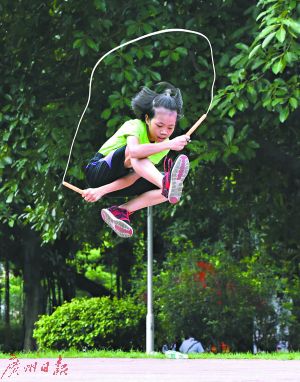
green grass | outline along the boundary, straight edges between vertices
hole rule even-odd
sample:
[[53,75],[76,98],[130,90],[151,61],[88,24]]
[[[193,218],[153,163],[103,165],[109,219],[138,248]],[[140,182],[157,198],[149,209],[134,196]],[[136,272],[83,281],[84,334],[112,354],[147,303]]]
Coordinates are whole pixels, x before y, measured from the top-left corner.
[[260,353],[255,355],[251,353],[231,353],[217,354],[209,353],[195,354],[191,354],[190,353],[189,358],[194,359],[252,359],[275,360],[300,360],[300,352],[296,352],[284,353],[272,352],[274,353]]
[[[19,358],[56,358],[60,355],[64,358],[155,358],[166,359],[165,355],[161,353],[156,353],[148,355],[143,352],[133,351],[128,352],[120,351],[99,350],[82,352],[76,350],[56,351],[49,350],[47,351],[25,352],[15,352],[14,354]],[[189,355],[189,359],[253,359],[276,360],[300,360],[300,352],[280,353],[275,352],[273,353],[262,353],[255,355],[251,353],[233,353],[215,354],[211,353],[193,354]],[[0,359],[6,359],[10,358],[10,354],[6,353],[0,353]]]
[[[142,352],[135,351],[125,352],[120,350],[114,351],[106,350],[82,351],[74,350],[66,350],[56,351],[50,350],[31,352],[13,352],[19,358],[56,358],[60,355],[64,358],[165,358],[164,354],[158,353],[148,355]],[[9,358],[11,354],[0,353],[0,358]]]

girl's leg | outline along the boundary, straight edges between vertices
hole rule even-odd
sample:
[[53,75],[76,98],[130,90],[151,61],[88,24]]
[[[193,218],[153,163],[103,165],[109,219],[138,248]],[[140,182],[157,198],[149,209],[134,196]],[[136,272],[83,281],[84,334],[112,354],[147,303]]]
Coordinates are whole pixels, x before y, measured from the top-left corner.
[[[172,203],[176,203],[180,198],[182,190],[182,184],[188,172],[189,166],[188,158],[184,155],[180,155],[176,160],[171,169],[172,162],[168,161],[166,174],[162,175],[148,158],[143,159],[131,158],[130,163],[135,171],[140,177],[134,184],[126,189],[126,196],[129,196],[131,192],[135,191],[139,196],[119,206],[113,206],[109,208],[105,208],[101,210],[101,215],[104,221],[121,237],[131,237],[133,234],[133,230],[130,224],[130,220],[129,215],[135,211],[149,206],[156,205],[168,200]],[[116,196],[119,192],[110,193],[106,196]],[[142,184],[146,189],[142,190],[139,188]],[[149,186],[154,188],[149,190]]]
[[137,173],[144,179],[160,188],[164,197],[168,199],[170,203],[174,204],[179,201],[182,193],[183,186],[183,182],[188,173],[189,169],[189,161],[187,155],[179,155],[173,165],[173,161],[169,159],[164,164],[165,174],[161,174],[151,161],[148,158],[142,159],[131,158],[131,163],[136,173]]
[[148,158],[139,159],[137,158],[131,158],[131,163],[132,167],[136,173],[161,189],[162,187],[163,175]]
[[95,188],[91,188],[84,190],[82,196],[85,200],[86,201],[91,202],[95,202],[105,195],[112,192],[126,188],[130,186],[136,182],[140,177],[139,175],[134,172],[116,180],[111,183]]
[[126,238],[133,236],[133,230],[130,224],[129,214],[135,211],[143,208],[149,206],[158,204],[163,202],[167,200],[161,193],[161,189],[155,189],[146,192],[140,195],[134,199],[120,206],[114,206],[107,208],[101,210],[101,215],[103,219],[115,232],[118,236]]
[[125,209],[130,213],[132,213],[140,209],[150,206],[159,204],[168,200],[161,194],[161,189],[154,189],[156,190],[151,190],[146,192],[131,200],[119,206],[119,208],[121,208]]
[[[101,154],[97,153],[87,167],[86,173],[88,182],[92,188],[85,189],[82,195],[85,200],[89,202],[95,202],[105,195],[130,187],[141,177],[161,189],[162,185],[163,176],[150,160],[148,158],[138,159],[129,157],[127,147],[124,146],[104,158]],[[127,175],[129,166],[133,168],[134,172]]]

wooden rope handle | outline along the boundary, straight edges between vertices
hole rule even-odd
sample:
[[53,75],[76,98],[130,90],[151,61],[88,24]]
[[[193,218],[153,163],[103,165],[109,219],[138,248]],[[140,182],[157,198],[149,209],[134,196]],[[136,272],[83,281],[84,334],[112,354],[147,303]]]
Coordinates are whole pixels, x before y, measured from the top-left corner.
[[199,119],[190,129],[185,135],[191,136],[191,135],[198,127],[205,119],[207,116],[207,114],[203,114]]
[[66,187],[82,195],[83,191],[83,190],[69,183],[64,181],[62,184]]

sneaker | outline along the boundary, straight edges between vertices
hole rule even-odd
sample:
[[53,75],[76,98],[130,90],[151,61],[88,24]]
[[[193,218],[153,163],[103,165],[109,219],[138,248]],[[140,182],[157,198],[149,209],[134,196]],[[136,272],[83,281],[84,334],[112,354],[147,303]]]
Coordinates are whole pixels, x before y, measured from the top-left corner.
[[164,167],[165,174],[163,180],[163,184],[162,195],[168,199],[170,203],[174,204],[179,202],[182,192],[183,186],[183,182],[187,175],[189,170],[189,160],[187,156],[182,154],[178,156],[174,162],[170,159],[165,158]]
[[103,220],[115,231],[118,236],[125,238],[131,237],[133,234],[133,230],[131,226],[130,227],[129,213],[126,209],[120,208],[117,206],[112,206],[112,207],[104,209],[101,210],[101,215]]

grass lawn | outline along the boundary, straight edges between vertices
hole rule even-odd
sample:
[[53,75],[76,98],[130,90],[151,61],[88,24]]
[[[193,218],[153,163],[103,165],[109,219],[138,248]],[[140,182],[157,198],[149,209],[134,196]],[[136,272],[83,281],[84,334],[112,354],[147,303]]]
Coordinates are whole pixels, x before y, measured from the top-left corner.
[[[69,350],[61,351],[54,351],[50,350],[48,351],[24,352],[15,352],[16,358],[56,358],[60,355],[64,358],[157,358],[166,359],[164,354],[156,352],[153,354],[149,355],[142,352],[134,351],[129,352],[104,350],[86,351]],[[256,355],[249,353],[231,353],[215,354],[211,353],[193,354],[188,355],[190,359],[247,359],[282,360],[300,360],[300,352],[281,353],[275,352],[273,353],[260,353]],[[8,359],[12,356],[7,353],[0,353],[0,359]]]

